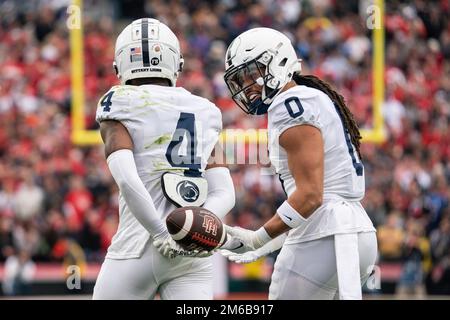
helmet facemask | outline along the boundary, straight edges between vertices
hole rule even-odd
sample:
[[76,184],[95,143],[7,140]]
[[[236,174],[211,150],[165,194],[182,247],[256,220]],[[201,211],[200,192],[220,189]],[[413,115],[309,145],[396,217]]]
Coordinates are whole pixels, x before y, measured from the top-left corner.
[[[280,89],[280,82],[276,83],[274,77],[269,71],[269,67],[273,56],[265,52],[255,58],[244,63],[236,67],[228,69],[223,77],[232,95],[232,98],[241,109],[248,114],[258,115],[265,114],[273,99]],[[259,97],[253,96],[258,93]]]

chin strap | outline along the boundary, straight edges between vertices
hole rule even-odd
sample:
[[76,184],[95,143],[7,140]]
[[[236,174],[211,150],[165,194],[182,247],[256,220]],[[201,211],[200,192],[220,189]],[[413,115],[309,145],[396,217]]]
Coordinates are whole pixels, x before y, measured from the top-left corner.
[[[281,88],[279,89],[273,89],[269,88],[266,84],[264,84],[262,77],[261,77],[256,80],[257,84],[263,87],[261,94],[261,98],[259,98],[253,103],[254,107],[248,109],[250,114],[258,115],[262,115],[267,113],[268,109],[276,96],[279,92]],[[271,92],[267,94],[267,93],[270,89],[272,91]]]
[[262,115],[267,113],[270,106],[270,104],[266,104],[262,102],[256,107],[256,108],[255,112],[252,114],[258,115]]

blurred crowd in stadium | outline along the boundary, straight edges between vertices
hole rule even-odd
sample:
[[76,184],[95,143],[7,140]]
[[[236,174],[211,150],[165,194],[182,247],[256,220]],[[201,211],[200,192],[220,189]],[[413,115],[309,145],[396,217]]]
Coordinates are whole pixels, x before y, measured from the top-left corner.
[[[71,259],[101,262],[118,222],[117,189],[108,171],[101,146],[83,147],[73,146],[70,141],[71,72],[66,9],[68,1],[0,1],[0,264],[7,260],[44,262]],[[398,286],[401,290],[422,291],[426,283],[429,293],[450,293],[450,21],[450,3],[446,1],[393,1],[386,2],[386,59],[384,116],[386,121],[387,141],[380,145],[365,143],[362,148],[367,190],[363,203],[378,230],[380,261],[401,262],[403,267]],[[252,27],[269,26],[289,34],[303,62],[303,74],[312,73],[328,81],[343,94],[362,128],[370,128],[372,124],[372,55],[371,32],[366,25],[368,1],[223,0],[219,1],[85,1],[84,30],[86,121],[88,129],[96,129],[94,117],[97,101],[117,80],[111,67],[115,37],[125,23],[143,16],[155,17],[168,24],[180,38],[186,66],[177,84],[212,100],[221,108],[225,127],[240,128],[263,126],[266,119],[247,116],[233,104],[223,80],[225,48],[236,35]],[[257,166],[233,166],[233,178],[236,186],[237,204],[226,222],[256,229],[274,213],[285,197],[277,176],[263,175]]]

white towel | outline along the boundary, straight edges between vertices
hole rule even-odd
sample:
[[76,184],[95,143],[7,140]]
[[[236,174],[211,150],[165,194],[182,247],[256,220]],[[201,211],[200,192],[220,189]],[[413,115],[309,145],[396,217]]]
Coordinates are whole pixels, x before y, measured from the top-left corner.
[[362,300],[362,292],[360,274],[358,242],[358,236],[357,232],[352,234],[335,234],[335,246],[336,260],[338,279],[339,296],[340,300]]

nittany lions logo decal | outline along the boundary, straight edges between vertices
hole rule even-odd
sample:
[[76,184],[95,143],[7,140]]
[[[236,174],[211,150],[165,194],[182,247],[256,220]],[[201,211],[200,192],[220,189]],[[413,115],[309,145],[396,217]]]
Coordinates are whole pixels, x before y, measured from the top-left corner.
[[206,215],[205,214],[202,226],[205,230],[206,233],[212,233],[213,237],[217,235],[217,233],[218,226],[214,218]]
[[158,65],[160,61],[158,58],[155,57],[151,59],[151,64],[154,65]]
[[199,189],[197,185],[190,181],[185,180],[178,183],[178,184],[176,188],[177,192],[185,201],[190,202],[194,202],[198,199],[199,195]]

